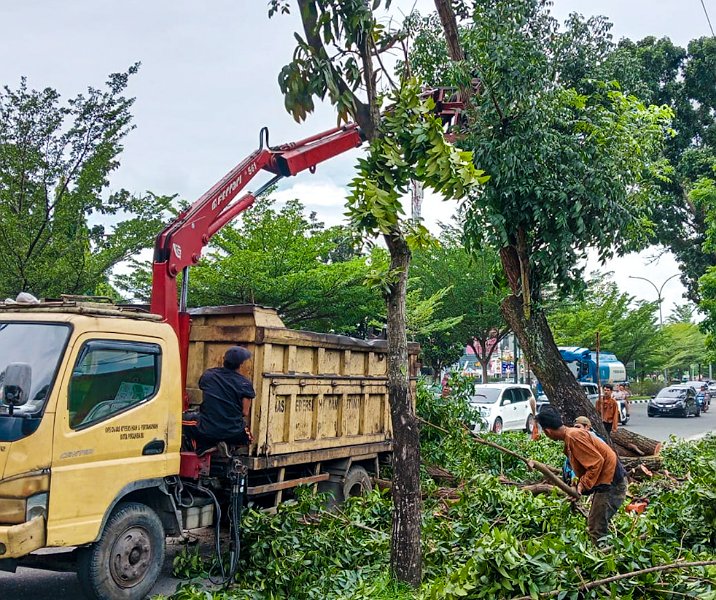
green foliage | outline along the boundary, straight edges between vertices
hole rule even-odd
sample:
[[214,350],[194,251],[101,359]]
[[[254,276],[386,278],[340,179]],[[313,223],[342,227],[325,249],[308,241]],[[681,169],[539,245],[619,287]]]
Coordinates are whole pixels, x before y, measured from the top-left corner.
[[662,336],[657,325],[656,304],[636,300],[633,296],[620,291],[617,285],[599,276],[587,282],[587,287],[582,296],[567,299],[555,305],[548,313],[548,319],[557,345],[595,348],[596,332],[600,333],[602,350],[613,352],[625,365],[635,361],[640,372],[661,368],[657,354],[661,347]]
[[426,295],[441,290],[447,290],[443,301],[435,315],[439,318],[463,317],[458,324],[450,329],[419,336],[424,363],[439,373],[443,366],[455,363],[463,353],[465,346],[472,344],[476,349],[478,359],[486,364],[498,342],[508,331],[500,310],[500,302],[507,292],[494,273],[499,270],[499,260],[495,253],[488,249],[469,253],[459,239],[459,228],[444,225],[439,246],[432,246],[414,251],[411,274]]
[[[362,251],[360,242],[349,229],[339,226],[327,228],[312,214],[308,214],[300,201],[290,201],[279,209],[272,198],[261,198],[232,225],[224,228],[212,239],[210,249],[199,265],[192,270],[189,302],[191,306],[255,303],[276,308],[287,326],[319,331],[334,331],[342,333],[360,333],[366,322],[379,318],[383,310],[379,293],[364,284],[374,263],[382,261],[381,250],[374,250],[372,257]],[[135,295],[148,297],[150,276],[146,267],[143,274],[138,269],[129,281],[124,279],[124,283]]]
[[[650,496],[652,500],[643,516],[631,516],[621,509],[614,519],[609,549],[601,552],[589,542],[584,518],[569,509],[569,503],[557,495],[534,495],[500,482],[498,474],[516,482],[530,478],[521,463],[469,440],[461,426],[476,416],[467,403],[472,387],[466,378],[453,378],[451,398],[438,398],[421,383],[418,389],[418,411],[422,418],[448,430],[448,434],[423,424],[421,432],[422,453],[427,462],[447,469],[464,482],[448,501],[427,474],[423,472],[423,553],[426,572],[421,590],[412,591],[395,583],[388,574],[391,501],[388,495],[375,491],[363,498],[353,498],[336,512],[323,512],[320,498],[303,489],[296,503],[281,506],[276,516],[249,510],[244,516],[242,560],[236,585],[226,592],[205,592],[196,582],[183,586],[172,600],[355,599],[510,598],[562,589],[562,597],[602,598],[603,590],[596,589],[579,597],[575,588],[585,582],[656,565],[712,558],[716,547],[716,501],[716,436],[695,443],[670,441],[663,450],[665,466],[674,476],[688,477],[681,485],[660,477],[632,487],[632,494]],[[703,598],[714,598],[716,569],[704,568],[638,576],[610,585],[610,597],[629,599],[668,597],[663,590]],[[536,444],[526,434],[512,433],[489,438],[521,454],[558,467],[563,461],[562,446],[543,437]],[[191,552],[181,563],[190,576],[196,575]]]
[[444,299],[450,293],[450,288],[445,288],[437,291],[429,297],[423,297],[423,290],[419,288],[410,291],[406,296],[406,305],[407,313],[406,318],[408,334],[413,340],[418,336],[423,337],[451,331],[464,319],[462,315],[440,319],[434,317],[444,304]]
[[[521,238],[525,240],[521,251],[529,261],[530,291],[536,301],[543,286],[552,282],[564,290],[581,287],[581,260],[589,248],[595,248],[602,261],[644,245],[650,231],[648,201],[655,177],[663,177],[664,166],[659,155],[672,111],[666,107],[646,106],[636,98],[620,92],[616,84],[594,81],[574,89],[562,74],[570,60],[562,60],[567,48],[588,42],[597,48],[604,43],[605,29],[593,25],[585,29],[579,21],[571,20],[563,31],[549,15],[547,3],[531,0],[506,3],[493,0],[476,4],[471,21],[462,28],[462,42],[468,59],[468,73],[476,73],[481,82],[480,92],[474,94],[468,129],[460,145],[473,151],[475,162],[491,176],[482,193],[471,196],[468,205],[466,234],[474,247],[490,243],[496,248],[517,247]],[[418,44],[411,57],[418,75],[427,77],[436,72],[430,66],[444,59],[420,53]],[[419,35],[426,39],[440,39],[443,32],[428,21]],[[588,73],[579,80],[585,82],[596,73]],[[432,84],[454,83],[428,80]]]
[[663,388],[663,382],[645,379],[642,381],[636,381],[631,383],[630,387],[631,393],[635,396],[645,396],[649,397],[658,393]]
[[674,113],[673,125],[676,135],[667,142],[665,152],[673,167],[672,181],[661,184],[659,192],[653,195],[652,213],[655,226],[655,240],[667,246],[675,255],[682,269],[682,280],[687,287],[690,299],[698,302],[700,295],[698,280],[708,268],[716,265],[716,252],[702,246],[708,227],[703,206],[689,198],[689,193],[701,178],[713,177],[713,168],[716,163],[716,94],[713,83],[713,74],[716,70],[716,39],[709,37],[694,39],[684,48],[675,45],[667,38],[647,37],[638,41],[622,40],[602,64],[604,77],[618,79],[625,91],[636,95],[646,102],[669,105]]
[[[0,251],[5,258],[0,265],[0,295],[14,296],[21,291],[28,291],[40,297],[58,297],[61,293],[93,294],[107,282],[112,267],[151,244],[163,226],[163,216],[172,199],[151,194],[135,196],[124,190],[108,193],[110,175],[118,168],[123,140],[132,129],[130,110],[134,100],[123,96],[130,76],[137,72],[138,64],[125,72],[110,75],[104,89],[91,88],[62,104],[59,92],[49,88],[40,91],[29,89],[24,77],[15,91],[7,86],[0,93]],[[114,216],[123,219],[109,230],[97,222]]]
[[[391,1],[374,0],[371,4],[360,0],[298,0],[298,5],[304,27],[304,35],[294,34],[297,44],[291,62],[283,68],[279,76],[279,85],[284,96],[286,109],[298,121],[303,121],[315,108],[314,97],[322,100],[327,97],[337,111],[339,121],[357,120],[371,138],[375,120],[367,114],[375,110],[377,75],[372,58],[389,49],[403,37],[402,32],[386,28],[375,15],[382,4],[388,9]],[[278,12],[287,13],[289,9],[288,1],[270,0],[269,17]],[[361,87],[366,90],[367,100],[362,102],[358,94]]]
[[689,372],[690,367],[706,361],[705,335],[700,331],[698,324],[682,323],[665,324],[662,330],[663,341],[659,351],[658,359],[662,367],[671,370],[675,370],[680,373]]
[[367,157],[358,160],[358,176],[351,181],[347,217],[356,228],[368,236],[389,235],[400,229],[407,229],[406,239],[411,248],[425,246],[428,236],[427,230],[420,224],[401,222],[402,208],[401,197],[407,193],[411,180],[416,180],[443,195],[445,199],[462,198],[473,186],[487,181],[488,177],[474,167],[471,154],[458,149],[445,140],[441,120],[433,114],[435,106],[432,98],[421,100],[419,86],[416,81],[408,81],[390,96],[391,108],[385,112],[380,122],[379,136],[371,142]]

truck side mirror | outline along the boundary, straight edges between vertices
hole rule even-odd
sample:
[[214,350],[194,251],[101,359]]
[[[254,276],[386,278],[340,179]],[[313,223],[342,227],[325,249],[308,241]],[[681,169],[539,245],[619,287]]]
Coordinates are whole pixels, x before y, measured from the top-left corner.
[[11,363],[6,367],[2,385],[3,397],[5,403],[12,407],[25,405],[28,401],[30,392],[32,376],[32,369],[30,365],[26,363]]

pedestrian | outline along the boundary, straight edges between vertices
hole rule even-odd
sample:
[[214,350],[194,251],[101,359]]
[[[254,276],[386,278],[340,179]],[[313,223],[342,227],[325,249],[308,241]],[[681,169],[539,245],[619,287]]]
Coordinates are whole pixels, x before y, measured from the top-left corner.
[[252,440],[250,426],[251,404],[255,394],[252,383],[239,372],[240,366],[252,356],[248,349],[240,346],[233,346],[226,351],[222,367],[207,369],[199,379],[199,387],[203,393],[203,400],[196,417],[196,422],[185,426],[185,432],[196,444],[196,450],[200,455],[219,447],[225,455],[229,453],[227,445],[248,445]]
[[617,430],[620,418],[619,415],[620,411],[619,406],[613,395],[613,386],[610,382],[602,386],[602,394],[596,402],[596,407],[597,412],[601,417],[604,427],[609,435]]
[[608,532],[609,523],[625,500],[628,482],[625,469],[614,451],[603,441],[582,427],[565,427],[560,414],[553,406],[545,406],[536,417],[547,438],[564,442],[564,452],[578,480],[576,490],[579,495],[592,495],[592,502],[588,517],[588,530],[590,537],[595,544],[600,544]]

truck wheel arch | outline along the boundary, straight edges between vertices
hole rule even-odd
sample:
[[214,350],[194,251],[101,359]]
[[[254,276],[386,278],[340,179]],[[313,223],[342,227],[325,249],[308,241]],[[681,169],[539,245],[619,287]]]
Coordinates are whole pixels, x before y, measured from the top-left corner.
[[166,535],[179,535],[181,531],[181,517],[167,483],[163,478],[153,478],[132,482],[123,487],[107,508],[103,517],[102,522],[96,537],[92,542],[97,542],[100,538],[109,519],[117,505],[122,502],[137,502],[150,507],[156,512],[162,522]]

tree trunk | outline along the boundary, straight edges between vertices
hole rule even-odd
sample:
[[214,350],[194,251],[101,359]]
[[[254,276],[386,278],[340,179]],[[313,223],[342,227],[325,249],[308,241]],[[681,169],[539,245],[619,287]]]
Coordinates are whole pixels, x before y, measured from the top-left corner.
[[450,0],[435,0],[436,8],[441,21],[447,44],[450,57],[452,61],[461,61],[465,59],[464,52],[459,41],[459,32],[456,19]]
[[655,456],[659,455],[662,446],[661,442],[646,437],[632,431],[620,427],[616,431],[611,434],[611,438],[614,443],[620,446],[624,447],[633,451],[635,446],[638,450],[637,454],[641,454],[647,456]]
[[647,456],[643,457],[624,457],[620,458],[623,465],[629,472],[639,468],[640,464],[652,471],[659,471],[663,466],[663,460],[661,456]]
[[482,376],[482,383],[484,384],[488,383],[488,362],[484,357],[482,360],[481,358]]
[[518,339],[531,367],[541,384],[551,404],[558,409],[567,425],[572,425],[577,416],[587,416],[593,424],[593,429],[605,439],[609,440],[600,417],[571,372],[565,364],[557,347],[543,311],[536,306],[531,307],[528,319],[525,314],[521,288],[523,279],[518,255],[514,247],[505,247],[500,250],[501,262],[513,295],[507,296],[501,305],[503,316]]
[[384,236],[391,258],[389,291],[386,295],[387,310],[388,358],[388,390],[394,441],[393,452],[393,514],[391,556],[391,568],[396,578],[417,588],[421,582],[421,514],[419,429],[410,392],[409,380],[405,303],[408,272],[411,255],[405,239],[399,230],[393,230],[390,235]]

